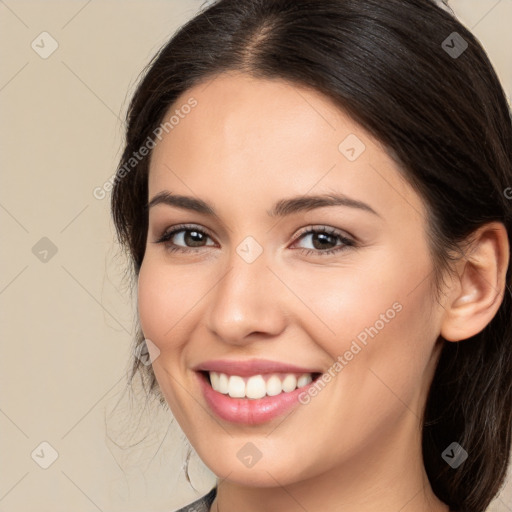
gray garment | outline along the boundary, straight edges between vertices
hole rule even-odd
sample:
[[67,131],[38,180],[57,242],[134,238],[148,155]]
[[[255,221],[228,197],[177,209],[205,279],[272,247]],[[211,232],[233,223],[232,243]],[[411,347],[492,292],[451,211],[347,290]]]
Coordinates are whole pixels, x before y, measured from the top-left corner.
[[212,504],[215,498],[217,489],[218,488],[214,487],[205,495],[199,499],[192,503],[176,511],[177,512],[209,512],[211,504]]

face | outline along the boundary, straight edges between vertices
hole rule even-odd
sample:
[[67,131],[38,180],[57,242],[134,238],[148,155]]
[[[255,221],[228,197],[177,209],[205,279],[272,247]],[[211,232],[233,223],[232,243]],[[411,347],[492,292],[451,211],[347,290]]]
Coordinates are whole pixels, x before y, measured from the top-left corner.
[[[149,178],[149,223],[147,246],[138,281],[138,304],[142,331],[155,348],[153,368],[160,387],[177,421],[204,462],[218,475],[239,483],[267,486],[291,484],[330,471],[359,467],[394,446],[420,446],[421,413],[436,362],[440,312],[430,292],[432,265],[427,246],[425,205],[412,188],[404,181],[395,163],[376,140],[321,93],[282,81],[262,80],[231,72],[187,91],[173,105],[165,119],[179,111],[179,118],[156,145],[151,158]],[[176,201],[177,196],[189,196],[189,200]]]

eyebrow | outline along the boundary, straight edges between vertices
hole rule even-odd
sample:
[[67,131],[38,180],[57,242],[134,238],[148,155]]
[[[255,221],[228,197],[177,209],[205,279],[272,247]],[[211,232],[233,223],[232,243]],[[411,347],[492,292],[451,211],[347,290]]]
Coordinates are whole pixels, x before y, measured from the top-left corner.
[[[280,200],[274,204],[271,210],[267,210],[267,214],[271,217],[282,217],[301,212],[329,206],[342,206],[359,209],[381,217],[372,207],[362,201],[353,199],[343,194],[324,194],[320,195],[298,196]],[[212,216],[217,216],[215,209],[211,204],[205,201],[194,197],[181,195],[172,194],[167,191],[162,191],[157,194],[147,203],[146,208],[148,210],[152,207],[161,204],[163,204],[197,212],[201,214]]]

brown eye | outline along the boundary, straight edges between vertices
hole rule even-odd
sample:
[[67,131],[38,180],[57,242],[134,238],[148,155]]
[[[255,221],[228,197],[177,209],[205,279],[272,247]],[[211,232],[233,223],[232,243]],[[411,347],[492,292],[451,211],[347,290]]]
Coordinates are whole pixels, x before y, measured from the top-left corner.
[[313,254],[326,255],[336,253],[347,249],[356,245],[354,241],[348,238],[338,231],[328,227],[323,227],[318,229],[311,229],[301,234],[297,240],[302,240],[309,239],[313,247],[312,249],[302,248],[301,251],[305,251],[306,255]]
[[183,251],[199,249],[208,245],[215,245],[206,243],[210,236],[202,230],[194,226],[178,226],[165,232],[155,243],[164,243],[170,251]]

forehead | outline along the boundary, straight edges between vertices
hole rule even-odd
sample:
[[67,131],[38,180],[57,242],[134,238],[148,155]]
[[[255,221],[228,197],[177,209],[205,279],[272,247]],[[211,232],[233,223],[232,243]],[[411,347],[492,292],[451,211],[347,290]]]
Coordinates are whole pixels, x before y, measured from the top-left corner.
[[164,121],[174,116],[172,128],[165,132],[153,151],[149,179],[149,197],[164,189],[181,193],[205,195],[216,193],[221,201],[236,201],[235,191],[242,205],[256,196],[271,196],[276,200],[288,195],[335,191],[379,202],[402,199],[406,206],[415,204],[421,209],[420,200],[398,172],[396,162],[390,158],[381,144],[328,98],[317,91],[281,80],[258,79],[239,73],[225,73],[184,92],[167,111]]

